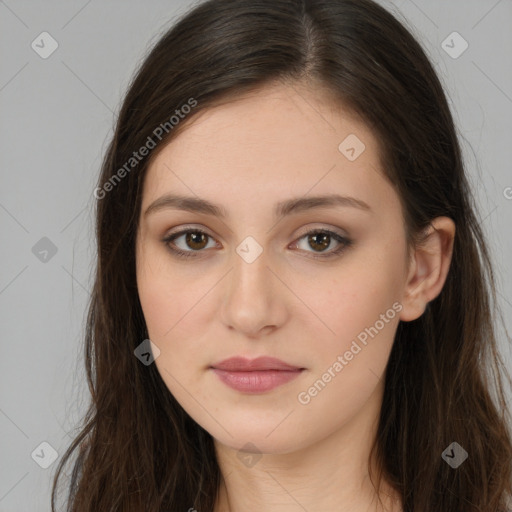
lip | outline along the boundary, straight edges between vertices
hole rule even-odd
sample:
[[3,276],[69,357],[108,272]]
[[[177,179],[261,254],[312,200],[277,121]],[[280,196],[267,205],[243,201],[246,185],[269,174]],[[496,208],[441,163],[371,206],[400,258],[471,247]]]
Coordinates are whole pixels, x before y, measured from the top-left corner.
[[218,362],[211,366],[216,369],[237,372],[255,371],[276,370],[286,370],[293,371],[303,369],[299,367],[287,364],[283,361],[276,358],[265,356],[259,357],[255,359],[250,359],[238,356]]
[[211,366],[212,371],[228,386],[241,392],[252,393],[260,393],[271,390],[290,381],[299,376],[304,369],[296,366],[290,365],[278,359],[264,356],[252,360],[241,357],[235,357],[224,360]]

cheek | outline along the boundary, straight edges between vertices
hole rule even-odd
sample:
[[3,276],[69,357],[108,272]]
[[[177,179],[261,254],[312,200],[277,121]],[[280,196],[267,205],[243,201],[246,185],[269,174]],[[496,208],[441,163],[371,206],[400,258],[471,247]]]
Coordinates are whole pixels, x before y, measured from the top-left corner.
[[199,278],[190,274],[183,265],[170,264],[166,256],[147,248],[139,256],[137,263],[137,282],[139,296],[150,340],[160,349],[160,355],[154,360],[158,370],[168,389],[180,403],[189,408],[195,406],[190,394],[201,401],[203,397],[201,388],[197,386],[197,382],[206,365],[211,362],[204,349],[206,326],[211,319],[212,313],[208,293],[218,280],[207,276]]
[[297,393],[296,399],[306,418],[324,417],[328,410],[329,420],[319,428],[323,434],[327,434],[332,426],[344,424],[360,410],[372,395],[382,389],[384,372],[388,361],[399,319],[400,303],[395,299],[399,295],[391,273],[384,271],[373,272],[370,267],[363,265],[362,270],[354,271],[333,283],[328,293],[318,291],[315,295],[316,304],[324,322],[335,332],[319,338],[315,346],[315,363],[310,374]]
[[199,371],[203,364],[200,342],[200,335],[202,322],[199,316],[201,312],[200,302],[203,286],[199,283],[194,286],[176,272],[171,273],[165,266],[157,263],[143,266],[148,260],[140,259],[141,267],[137,279],[139,296],[148,332],[149,338],[160,349],[160,355],[155,359],[155,364],[168,389],[180,403],[189,408],[193,405],[189,393],[192,392],[197,399],[201,399],[200,389],[195,389],[189,384],[196,379],[195,372]]
[[164,252],[149,246],[137,252],[137,283],[139,297],[150,337],[158,345],[165,344],[170,341],[182,338],[187,333],[188,337],[198,322],[197,316],[202,309],[196,306],[208,290],[207,283],[187,275],[182,266],[170,264],[169,258]]
[[334,270],[326,272],[313,278],[306,276],[296,280],[294,290],[299,297],[304,297],[304,301],[313,314],[304,316],[298,321],[309,323],[311,328],[316,324],[318,336],[322,341],[316,348],[329,352],[349,347],[352,340],[360,335],[360,340],[364,342],[366,331],[376,325],[378,332],[388,333],[390,324],[397,324],[400,294],[400,285],[402,273],[399,262],[390,256],[386,262],[371,256],[367,258],[357,256],[358,262],[351,262]]
[[[307,279],[302,282],[300,294],[309,291],[312,308],[328,329],[319,324],[317,319],[309,316],[307,321],[311,333],[314,320],[325,334],[316,336],[315,351],[315,363],[308,382],[301,390],[303,394],[301,404],[311,403],[312,408],[329,408],[329,404],[342,402],[346,405],[339,412],[340,418],[349,411],[356,411],[376,389],[387,364],[392,347],[402,305],[399,301],[402,270],[399,249],[389,248],[389,252],[383,251],[360,252],[356,261],[347,261],[345,266],[340,266],[338,272],[331,273],[329,278],[315,280]],[[386,254],[384,258],[375,254]]]

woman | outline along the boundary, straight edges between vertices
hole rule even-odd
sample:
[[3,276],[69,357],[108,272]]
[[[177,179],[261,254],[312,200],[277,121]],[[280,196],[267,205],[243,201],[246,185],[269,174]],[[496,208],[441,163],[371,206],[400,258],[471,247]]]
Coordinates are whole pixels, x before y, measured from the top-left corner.
[[370,0],[210,0],[195,7],[161,38],[141,66],[126,95],[96,190],[98,262],[86,333],[86,360],[92,403],[82,430],[61,461],[54,485],[53,507],[59,474],[77,448],[68,501],[69,511],[327,511],[506,511],[512,492],[512,447],[509,418],[502,383],[504,375],[492,320],[496,292],[486,242],[477,218],[450,110],[438,78],[419,44],[393,16]]

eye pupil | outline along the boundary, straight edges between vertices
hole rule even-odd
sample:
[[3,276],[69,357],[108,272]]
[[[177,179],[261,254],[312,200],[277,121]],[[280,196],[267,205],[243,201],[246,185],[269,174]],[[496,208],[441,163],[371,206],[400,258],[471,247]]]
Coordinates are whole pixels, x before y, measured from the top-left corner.
[[[314,234],[309,236],[309,242],[312,248],[316,248],[313,246],[320,246],[320,249],[324,249],[328,247],[329,245],[330,239],[330,235],[326,233],[316,233]],[[313,242],[313,244],[311,244],[312,240],[319,237],[321,238],[321,242]]]
[[[198,250],[203,248],[206,244],[206,236],[208,236],[204,233],[196,232],[190,232],[186,234],[186,242],[189,247],[193,249],[197,249]],[[200,246],[199,247],[195,246],[195,244],[199,244]]]

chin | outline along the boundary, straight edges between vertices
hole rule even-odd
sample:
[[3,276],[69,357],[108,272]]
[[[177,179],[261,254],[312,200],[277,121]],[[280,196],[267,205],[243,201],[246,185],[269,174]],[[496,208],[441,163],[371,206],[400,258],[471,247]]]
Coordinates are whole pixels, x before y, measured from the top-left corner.
[[210,432],[215,441],[234,450],[257,454],[284,454],[293,452],[300,448],[305,440],[290,436],[288,432],[284,431],[278,434],[274,432],[268,436],[272,432],[272,428],[265,428],[260,430],[250,429],[238,429],[234,431],[228,428],[232,437],[224,431],[220,432]]
[[274,442],[272,443],[262,437],[261,439],[257,438],[251,438],[253,440],[241,439],[236,442],[232,439],[227,442],[223,442],[222,440],[216,439],[217,442],[238,452],[257,454],[285,454],[293,452],[298,449],[297,445],[289,442],[278,443]]

